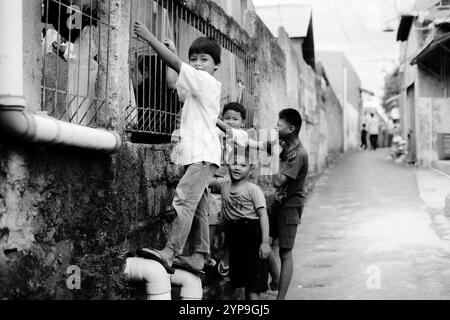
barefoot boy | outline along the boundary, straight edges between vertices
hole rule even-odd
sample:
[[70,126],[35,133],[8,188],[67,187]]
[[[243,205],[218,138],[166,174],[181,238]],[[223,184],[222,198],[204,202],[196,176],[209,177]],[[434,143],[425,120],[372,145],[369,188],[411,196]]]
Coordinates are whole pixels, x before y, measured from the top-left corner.
[[302,118],[298,111],[294,109],[285,109],[280,112],[277,127],[282,146],[280,157],[281,166],[278,172],[273,175],[273,184],[278,190],[277,199],[271,216],[275,218],[271,222],[271,235],[274,240],[278,238],[279,244],[279,253],[281,261],[281,273],[279,277],[274,277],[279,286],[278,300],[284,300],[286,296],[292,276],[293,270],[293,265],[292,250],[294,246],[298,225],[300,221],[303,210],[304,203],[306,199],[305,182],[308,171],[308,154],[301,142],[299,136],[302,125]]

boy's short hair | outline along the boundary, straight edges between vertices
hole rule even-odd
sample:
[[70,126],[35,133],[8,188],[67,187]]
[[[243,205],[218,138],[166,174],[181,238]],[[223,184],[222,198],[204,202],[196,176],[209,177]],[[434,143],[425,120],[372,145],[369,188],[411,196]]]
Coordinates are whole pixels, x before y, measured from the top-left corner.
[[227,111],[232,110],[241,114],[242,119],[245,120],[246,118],[246,112],[247,114],[246,108],[242,105],[236,102],[232,102],[225,105],[223,110],[222,115],[226,115],[225,114]]
[[286,109],[284,109],[279,112],[279,119],[283,119],[285,121],[289,124],[295,127],[296,133],[299,133],[301,129],[302,125],[302,118],[300,114],[297,110],[290,108]]
[[199,37],[192,43],[189,49],[189,53],[188,54],[189,58],[194,54],[209,54],[213,59],[215,64],[218,65],[221,63],[221,47],[215,39],[211,37]]

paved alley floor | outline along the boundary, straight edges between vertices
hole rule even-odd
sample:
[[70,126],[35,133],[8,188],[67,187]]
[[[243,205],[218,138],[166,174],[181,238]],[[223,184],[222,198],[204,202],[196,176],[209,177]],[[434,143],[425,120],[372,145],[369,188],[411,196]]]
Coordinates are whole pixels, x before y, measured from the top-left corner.
[[299,229],[294,252],[294,273],[287,299],[450,299],[450,242],[440,230],[438,225],[420,197],[416,179],[416,169],[397,164],[387,158],[389,150],[384,149],[373,152],[358,152],[345,155],[320,178],[313,193],[307,202]]

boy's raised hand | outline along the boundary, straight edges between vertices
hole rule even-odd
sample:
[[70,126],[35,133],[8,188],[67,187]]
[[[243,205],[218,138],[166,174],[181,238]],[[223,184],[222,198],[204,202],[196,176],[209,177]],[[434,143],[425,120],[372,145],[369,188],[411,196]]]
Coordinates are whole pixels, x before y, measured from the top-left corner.
[[167,38],[164,41],[164,45],[171,51],[176,54],[177,54],[176,46],[175,45],[173,41]]
[[269,244],[267,243],[262,243],[259,250],[260,258],[263,259],[267,259],[271,251],[271,248]]
[[151,35],[151,33],[147,27],[146,28],[145,24],[139,21],[136,21],[134,25],[134,31],[137,37],[138,37],[144,40],[148,40],[149,39],[149,35]]

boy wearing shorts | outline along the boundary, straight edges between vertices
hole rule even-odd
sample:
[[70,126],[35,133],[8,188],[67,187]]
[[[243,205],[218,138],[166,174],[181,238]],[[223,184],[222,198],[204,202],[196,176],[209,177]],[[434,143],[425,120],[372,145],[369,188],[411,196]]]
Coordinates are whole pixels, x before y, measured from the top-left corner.
[[303,211],[304,204],[306,199],[305,183],[308,172],[308,154],[301,142],[299,136],[302,125],[302,118],[298,111],[294,109],[284,109],[279,113],[279,117],[276,128],[277,128],[282,147],[280,155],[280,162],[279,171],[272,176],[273,184],[277,191],[276,200],[272,210],[271,219],[271,236],[273,240],[278,239],[279,245],[279,252],[281,263],[281,271],[278,282],[279,288],[277,299],[281,301],[285,299],[291,281],[293,270],[293,265],[292,250],[294,246],[298,227]]
[[259,300],[261,292],[265,292],[267,288],[268,271],[267,258],[271,251],[269,243],[269,225],[264,194],[259,187],[248,181],[251,165],[247,156],[239,157],[231,156],[235,159],[230,160],[229,169],[230,178],[213,179],[210,184],[211,191],[222,194],[222,210],[225,226],[225,231],[229,246],[230,281],[233,288],[245,288],[245,298],[249,300]]

